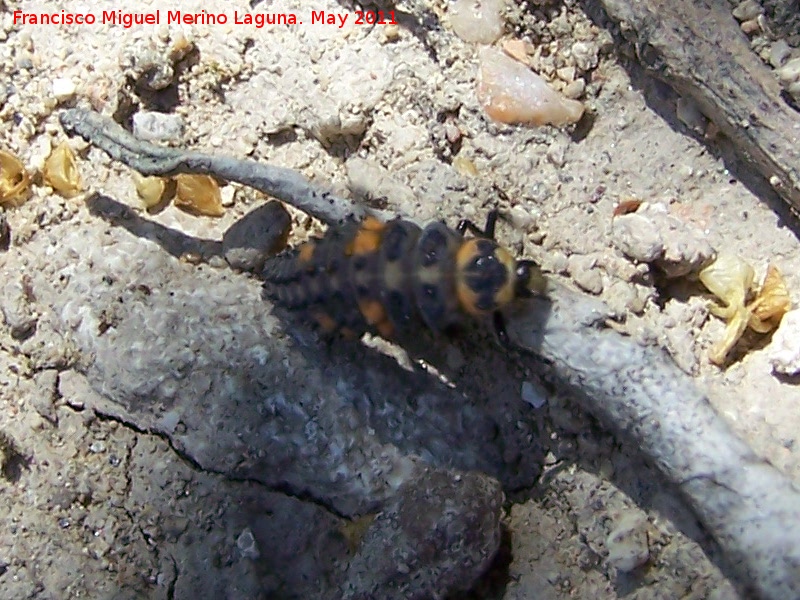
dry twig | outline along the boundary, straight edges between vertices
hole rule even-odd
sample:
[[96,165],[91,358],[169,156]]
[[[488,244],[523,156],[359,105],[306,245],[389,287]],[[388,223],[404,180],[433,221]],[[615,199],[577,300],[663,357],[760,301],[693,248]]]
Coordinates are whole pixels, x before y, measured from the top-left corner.
[[752,163],[755,168],[796,212],[800,211],[800,115],[783,100],[779,83],[771,72],[751,50],[745,37],[731,14],[730,3],[713,0],[603,0],[602,4],[609,16],[620,24],[625,36],[633,41],[639,61],[650,72],[670,85],[679,93],[694,100],[703,111],[735,145],[742,158]]
[[164,176],[186,173],[204,174],[247,185],[294,206],[328,224],[340,222],[350,217],[361,218],[366,212],[364,208],[312,185],[305,177],[293,170],[247,160],[163,147],[139,140],[113,121],[93,111],[82,109],[69,109],[61,113],[60,120],[65,131],[70,134],[76,134],[99,148],[112,157],[144,175],[153,176]]
[[640,345],[603,325],[607,313],[603,303],[556,285],[551,285],[546,298],[534,299],[509,320],[509,333],[516,344],[530,349],[551,364],[555,377],[577,396],[583,407],[633,448],[637,448],[681,491],[693,511],[720,545],[733,572],[762,598],[800,597],[800,489],[772,465],[755,455],[745,442],[738,438],[718,415],[705,396],[662,350]]

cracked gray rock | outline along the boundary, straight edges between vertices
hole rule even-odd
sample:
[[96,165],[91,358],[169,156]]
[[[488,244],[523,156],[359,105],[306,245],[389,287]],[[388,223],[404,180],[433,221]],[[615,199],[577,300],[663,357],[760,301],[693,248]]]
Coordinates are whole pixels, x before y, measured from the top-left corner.
[[[537,424],[511,382],[512,397],[499,387],[496,397],[475,399],[420,370],[408,373],[393,359],[356,344],[320,345],[304,326],[278,320],[260,296],[260,283],[238,274],[185,264],[118,227],[111,228],[102,247],[85,244],[87,239],[96,239],[99,222],[54,232],[62,248],[44,271],[32,274],[30,285],[44,318],[77,349],[76,370],[61,371],[58,390],[68,407],[79,400],[83,409],[163,437],[182,456],[207,473],[254,483],[308,502],[338,518],[379,513],[345,572],[317,561],[307,569],[330,584],[327,590],[345,589],[355,597],[401,593],[411,597],[428,597],[467,587],[486,569],[498,546],[500,483],[514,487],[533,484],[540,472],[541,450],[530,438]],[[381,561],[388,543],[405,552],[407,569],[390,560],[378,570],[365,568]],[[278,538],[262,539],[255,521],[241,525],[252,529],[262,556],[270,555]],[[33,252],[48,239],[33,239],[20,253]],[[241,557],[231,537],[231,552]]]

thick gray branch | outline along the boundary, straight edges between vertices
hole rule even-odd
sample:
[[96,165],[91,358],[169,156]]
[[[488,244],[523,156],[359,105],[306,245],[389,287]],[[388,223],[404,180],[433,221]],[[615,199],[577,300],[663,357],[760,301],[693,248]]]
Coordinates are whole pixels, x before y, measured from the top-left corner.
[[731,15],[729,3],[719,0],[603,0],[602,4],[610,17],[619,23],[626,36],[634,41],[640,62],[652,73],[665,81],[681,94],[694,100],[702,110],[735,144],[741,156],[755,167],[796,212],[800,212],[800,115],[781,98],[779,85],[775,77],[751,50],[745,37]]
[[627,443],[640,449],[683,493],[691,507],[722,548],[733,570],[763,598],[800,598],[800,489],[770,464],[759,458],[722,420],[696,385],[659,349],[642,346],[602,324],[606,311],[602,303],[553,284],[548,299],[531,300],[524,311],[510,318],[509,334],[518,345],[531,349],[551,364],[557,378],[575,393],[585,409],[618,434]]

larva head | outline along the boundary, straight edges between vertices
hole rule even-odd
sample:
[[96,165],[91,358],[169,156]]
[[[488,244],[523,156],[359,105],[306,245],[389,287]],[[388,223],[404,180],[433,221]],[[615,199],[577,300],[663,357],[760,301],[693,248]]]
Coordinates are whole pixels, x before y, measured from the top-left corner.
[[458,251],[456,258],[456,289],[460,305],[464,311],[476,315],[483,315],[495,312],[512,302],[516,298],[530,296],[535,289],[540,287],[541,275],[536,265],[530,261],[517,261],[508,251],[489,239],[477,238],[464,241]]

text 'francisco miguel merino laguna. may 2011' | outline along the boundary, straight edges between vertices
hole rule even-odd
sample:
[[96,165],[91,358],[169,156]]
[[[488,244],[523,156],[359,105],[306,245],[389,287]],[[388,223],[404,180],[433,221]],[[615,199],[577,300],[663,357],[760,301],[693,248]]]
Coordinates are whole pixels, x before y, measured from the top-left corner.
[[300,25],[307,23],[314,25],[332,25],[342,29],[349,21],[355,25],[372,25],[397,24],[394,11],[356,11],[352,13],[338,13],[323,11],[312,11],[307,15],[291,12],[246,12],[234,11],[232,15],[225,12],[188,12],[177,10],[156,10],[148,12],[126,12],[121,10],[89,12],[72,12],[63,10],[49,13],[26,12],[17,10],[13,12],[13,25],[59,26],[107,25],[128,28],[139,25],[181,24],[186,25],[237,25],[261,28],[267,25]]

